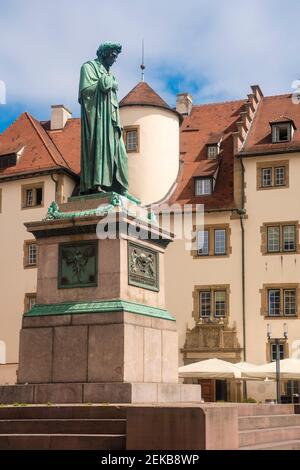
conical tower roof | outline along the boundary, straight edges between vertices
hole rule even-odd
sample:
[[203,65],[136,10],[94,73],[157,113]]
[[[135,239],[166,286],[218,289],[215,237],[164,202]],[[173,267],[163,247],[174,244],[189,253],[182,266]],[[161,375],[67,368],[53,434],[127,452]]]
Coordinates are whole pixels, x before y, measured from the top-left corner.
[[129,106],[149,106],[163,108],[168,110],[177,114],[177,112],[172,109],[149,85],[145,82],[141,81],[120,101],[119,105],[120,107]]

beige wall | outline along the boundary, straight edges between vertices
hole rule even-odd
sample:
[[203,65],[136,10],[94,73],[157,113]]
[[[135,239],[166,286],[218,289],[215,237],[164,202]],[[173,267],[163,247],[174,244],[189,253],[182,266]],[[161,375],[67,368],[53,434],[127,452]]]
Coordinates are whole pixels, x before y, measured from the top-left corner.
[[[50,204],[55,198],[55,186],[49,175],[39,177],[22,179],[0,183],[0,189],[2,189],[2,211],[0,215],[0,288],[1,292],[0,301],[0,340],[5,342],[6,348],[6,365],[0,365],[0,383],[11,382],[15,375],[15,365],[18,361],[19,331],[21,326],[21,321],[24,310],[24,299],[25,293],[36,293],[36,282],[37,272],[36,268],[24,269],[23,264],[23,248],[24,240],[34,239],[32,235],[25,230],[24,223],[44,218]],[[44,182],[44,206],[39,208],[21,209],[21,185]]]
[[[288,343],[290,356],[292,354],[291,347],[293,342],[300,339],[300,320],[283,317],[278,319],[266,318],[261,315],[261,297],[260,290],[264,284],[300,283],[300,254],[261,255],[261,237],[260,228],[263,223],[271,222],[300,221],[300,212],[299,208],[300,194],[299,178],[300,172],[300,155],[292,154],[244,158],[245,167],[246,199],[246,207],[248,218],[245,222],[245,239],[246,253],[245,257],[246,277],[247,361],[259,364],[266,362],[266,352],[267,344],[266,339],[267,323],[272,324],[272,337],[283,337],[283,324],[287,321],[289,333]],[[261,162],[289,160],[289,188],[257,190],[256,185],[256,164]],[[249,393],[260,399],[264,399],[266,393],[268,398],[275,397],[275,386],[269,385],[265,390],[266,384],[248,383]]]
[[[191,328],[195,327],[195,321],[192,315],[193,309],[193,298],[192,296],[195,286],[207,285],[226,284],[230,284],[230,294],[229,303],[230,307],[229,316],[229,327],[233,327],[236,322],[239,343],[242,347],[242,312],[241,281],[241,251],[240,224],[239,220],[230,220],[231,212],[227,213],[215,213],[205,214],[204,225],[223,224],[230,224],[231,231],[230,240],[230,244],[232,248],[232,252],[229,257],[218,257],[200,258],[194,259],[190,250],[186,250],[185,244],[185,240],[176,240],[169,246],[166,252],[166,304],[167,308],[176,318],[179,335],[179,348],[182,348],[185,342],[187,328]],[[180,364],[182,364],[182,354],[179,355]],[[214,352],[211,357],[215,357]]]
[[139,153],[128,153],[129,169],[129,192],[133,195],[141,199],[142,204],[149,204],[158,201],[165,196],[176,179],[179,167],[179,119],[173,112],[155,107],[130,106],[120,108],[121,121],[123,126],[139,126]]

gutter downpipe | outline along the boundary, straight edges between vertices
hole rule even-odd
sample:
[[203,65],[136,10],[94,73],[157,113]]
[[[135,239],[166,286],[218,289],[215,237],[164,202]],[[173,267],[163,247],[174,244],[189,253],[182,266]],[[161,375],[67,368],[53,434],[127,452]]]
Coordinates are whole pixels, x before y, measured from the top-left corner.
[[[246,325],[245,302],[245,229],[243,220],[246,212],[244,207],[245,205],[245,193],[244,189],[245,177],[245,169],[243,160],[240,156],[240,160],[242,172],[242,189],[241,208],[238,212],[240,217],[241,235],[242,243],[241,251],[242,259],[242,308],[243,330],[243,359],[245,363],[247,356],[246,351]],[[247,400],[247,382],[243,380],[243,395]]]

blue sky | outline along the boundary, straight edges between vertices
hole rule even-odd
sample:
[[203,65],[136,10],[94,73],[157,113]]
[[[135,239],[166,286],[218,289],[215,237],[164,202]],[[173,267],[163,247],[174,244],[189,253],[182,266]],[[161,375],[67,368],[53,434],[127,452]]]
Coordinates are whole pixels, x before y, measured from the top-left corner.
[[49,118],[51,104],[64,104],[73,111],[73,116],[80,115],[77,100],[78,78],[81,64],[94,56],[99,43],[108,40],[119,42],[123,45],[123,51],[113,69],[119,81],[119,98],[123,96],[140,80],[141,42],[144,37],[145,44],[146,80],[170,105],[174,105],[177,91],[187,91],[192,93],[194,102],[198,104],[246,97],[251,84],[259,84],[266,95],[292,92],[291,83],[300,76],[298,53],[300,44],[299,33],[300,2],[296,0],[193,0],[115,0],[111,2],[99,0],[55,0],[48,2],[37,0],[0,0],[0,79],[6,84],[6,104],[0,104],[0,132],[25,110],[41,120]]

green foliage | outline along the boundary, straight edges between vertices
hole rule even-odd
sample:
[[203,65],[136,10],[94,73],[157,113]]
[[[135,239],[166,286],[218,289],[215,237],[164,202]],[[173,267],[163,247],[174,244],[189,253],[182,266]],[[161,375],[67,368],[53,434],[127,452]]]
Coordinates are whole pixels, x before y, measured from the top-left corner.
[[243,403],[257,403],[257,402],[254,398],[250,397],[246,398],[244,398],[243,401]]

